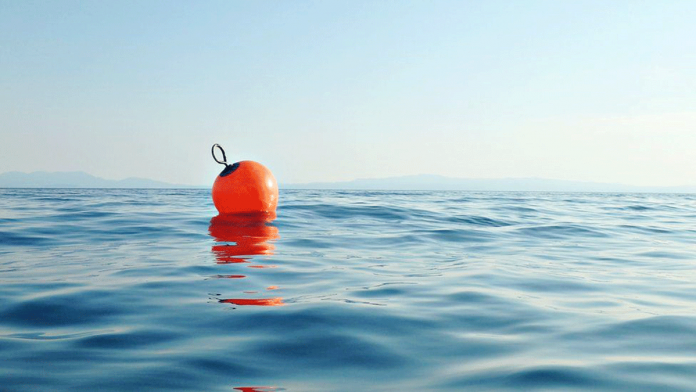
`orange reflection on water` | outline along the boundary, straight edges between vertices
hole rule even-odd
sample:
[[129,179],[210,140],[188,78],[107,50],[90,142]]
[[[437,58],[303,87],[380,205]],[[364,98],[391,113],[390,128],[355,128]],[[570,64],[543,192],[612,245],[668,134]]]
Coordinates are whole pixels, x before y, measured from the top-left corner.
[[282,391],[286,390],[284,388],[270,387],[236,387],[235,390],[238,390],[244,392],[275,392]]
[[[211,246],[218,264],[251,263],[253,255],[272,255],[275,248],[271,241],[279,238],[277,227],[268,225],[275,218],[275,214],[256,214],[252,215],[219,215],[211,219],[209,232],[218,244]],[[284,305],[282,297],[268,298],[246,299],[242,298],[220,299],[219,302],[243,306],[247,305],[258,306],[280,306]],[[261,265],[255,264],[247,266],[253,268],[275,268],[275,265]],[[245,275],[220,275],[226,277],[243,278]],[[257,291],[245,291],[244,294],[255,294]]]
[[223,299],[218,301],[224,303],[229,303],[242,306],[248,305],[259,306],[284,306],[283,299],[279,297],[275,298],[253,299]]
[[219,264],[238,263],[250,262],[250,256],[259,255],[271,255],[276,247],[269,241],[279,238],[277,227],[266,225],[274,219],[276,215],[262,214],[264,215],[256,214],[252,215],[219,215],[211,219],[209,230],[210,235],[218,242],[229,244],[216,244],[211,248]]

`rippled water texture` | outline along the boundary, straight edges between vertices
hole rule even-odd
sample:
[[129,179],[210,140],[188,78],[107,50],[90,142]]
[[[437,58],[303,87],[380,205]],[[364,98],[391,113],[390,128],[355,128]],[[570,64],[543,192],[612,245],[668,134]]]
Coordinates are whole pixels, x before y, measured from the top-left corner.
[[232,391],[551,390],[694,390],[696,379],[696,195],[310,191],[282,191],[277,219],[269,223],[253,219],[211,220],[216,215],[208,190],[0,190],[0,391],[67,391],[180,390]]

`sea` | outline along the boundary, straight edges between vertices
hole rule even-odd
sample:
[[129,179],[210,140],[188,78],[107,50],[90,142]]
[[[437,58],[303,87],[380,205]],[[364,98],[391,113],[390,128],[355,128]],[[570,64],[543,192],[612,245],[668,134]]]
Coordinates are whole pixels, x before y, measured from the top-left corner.
[[696,391],[696,194],[665,194],[282,190],[276,219],[220,219],[207,189],[0,189],[0,391],[507,391]]

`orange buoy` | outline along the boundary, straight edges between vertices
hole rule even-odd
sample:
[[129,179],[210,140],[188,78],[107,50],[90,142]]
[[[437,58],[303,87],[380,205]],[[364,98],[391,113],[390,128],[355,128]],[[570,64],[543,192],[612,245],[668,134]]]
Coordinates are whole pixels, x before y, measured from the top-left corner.
[[[225,169],[221,172],[214,182],[212,190],[213,203],[221,215],[234,214],[252,215],[257,214],[275,214],[278,200],[278,188],[276,180],[270,170],[258,162],[250,161],[243,161],[232,164],[227,164],[225,153],[221,146],[215,144],[212,148],[213,159],[217,162],[225,165]],[[220,162],[215,155],[215,147],[219,147],[224,159]]]

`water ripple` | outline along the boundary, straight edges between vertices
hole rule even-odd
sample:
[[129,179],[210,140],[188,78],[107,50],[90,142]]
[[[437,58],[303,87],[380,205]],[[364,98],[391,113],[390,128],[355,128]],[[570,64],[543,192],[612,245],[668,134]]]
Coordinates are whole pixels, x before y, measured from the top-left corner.
[[10,391],[140,390],[279,391],[501,390],[688,391],[696,384],[696,240],[696,198],[692,195],[453,192],[330,191],[282,191],[278,217],[228,219],[217,218],[208,190],[65,190],[0,189],[0,389]]

